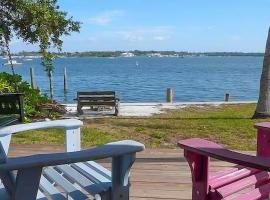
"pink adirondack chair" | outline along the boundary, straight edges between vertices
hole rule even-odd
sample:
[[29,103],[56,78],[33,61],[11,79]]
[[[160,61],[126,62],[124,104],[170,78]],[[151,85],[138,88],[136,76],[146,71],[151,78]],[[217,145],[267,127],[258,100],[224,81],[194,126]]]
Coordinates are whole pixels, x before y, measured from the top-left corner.
[[[264,122],[254,125],[257,129],[257,156],[248,155],[228,150],[213,142],[197,138],[182,140],[178,142],[179,146],[184,149],[184,155],[191,169],[192,179],[192,200],[221,200],[231,196],[235,200],[261,200],[269,198],[270,188],[270,122]],[[210,157],[220,160],[236,164],[236,166],[210,175],[209,168]],[[239,194],[241,190],[243,190],[250,187],[254,188],[246,193]]]

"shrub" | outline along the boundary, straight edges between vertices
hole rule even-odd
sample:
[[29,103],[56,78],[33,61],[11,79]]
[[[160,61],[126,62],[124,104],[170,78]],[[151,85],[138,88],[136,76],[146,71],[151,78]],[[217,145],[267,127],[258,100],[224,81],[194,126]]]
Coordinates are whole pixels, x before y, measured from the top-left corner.
[[[64,108],[59,104],[55,102],[52,102],[46,95],[42,95],[38,89],[32,89],[29,84],[28,82],[24,81],[20,75],[12,75],[5,72],[1,72],[0,75],[0,93],[8,93],[17,92],[24,93],[25,112],[25,116],[32,119],[35,118],[43,118],[47,117],[51,118],[55,118],[59,117],[61,113],[63,113]],[[50,109],[46,109],[48,105],[52,104],[56,106],[54,106]]]
[[9,83],[4,79],[0,78],[0,93],[10,93],[15,92],[13,87],[9,85]]

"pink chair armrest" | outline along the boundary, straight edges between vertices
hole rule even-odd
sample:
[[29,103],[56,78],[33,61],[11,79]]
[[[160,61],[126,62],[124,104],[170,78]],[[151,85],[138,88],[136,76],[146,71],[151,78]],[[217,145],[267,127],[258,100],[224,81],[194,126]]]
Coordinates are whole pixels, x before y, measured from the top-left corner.
[[201,155],[214,158],[220,160],[226,161],[232,163],[238,164],[244,166],[259,169],[259,170],[270,171],[270,158],[266,158],[264,157],[247,155],[240,153],[228,150],[217,144],[213,142],[198,138],[192,138],[194,139],[190,139],[182,140],[178,142],[178,146],[182,148],[186,151],[195,153]]
[[261,123],[256,123],[254,127],[258,129],[270,129],[270,122],[259,122]]

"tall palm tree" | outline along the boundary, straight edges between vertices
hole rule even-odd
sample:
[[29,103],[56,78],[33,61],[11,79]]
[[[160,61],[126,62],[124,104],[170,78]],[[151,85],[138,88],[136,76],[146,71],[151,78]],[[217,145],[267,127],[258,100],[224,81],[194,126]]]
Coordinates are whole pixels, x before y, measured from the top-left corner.
[[260,82],[260,86],[259,99],[257,105],[256,110],[253,116],[253,118],[263,118],[270,117],[270,30],[269,28],[267,41],[266,43],[266,47],[263,64],[262,72]]

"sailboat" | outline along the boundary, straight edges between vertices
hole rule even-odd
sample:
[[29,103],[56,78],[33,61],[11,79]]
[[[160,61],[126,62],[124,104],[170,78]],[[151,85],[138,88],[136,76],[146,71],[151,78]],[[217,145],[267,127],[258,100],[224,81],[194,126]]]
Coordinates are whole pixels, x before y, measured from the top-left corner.
[[139,62],[137,60],[136,62],[136,66],[138,67],[139,66]]

